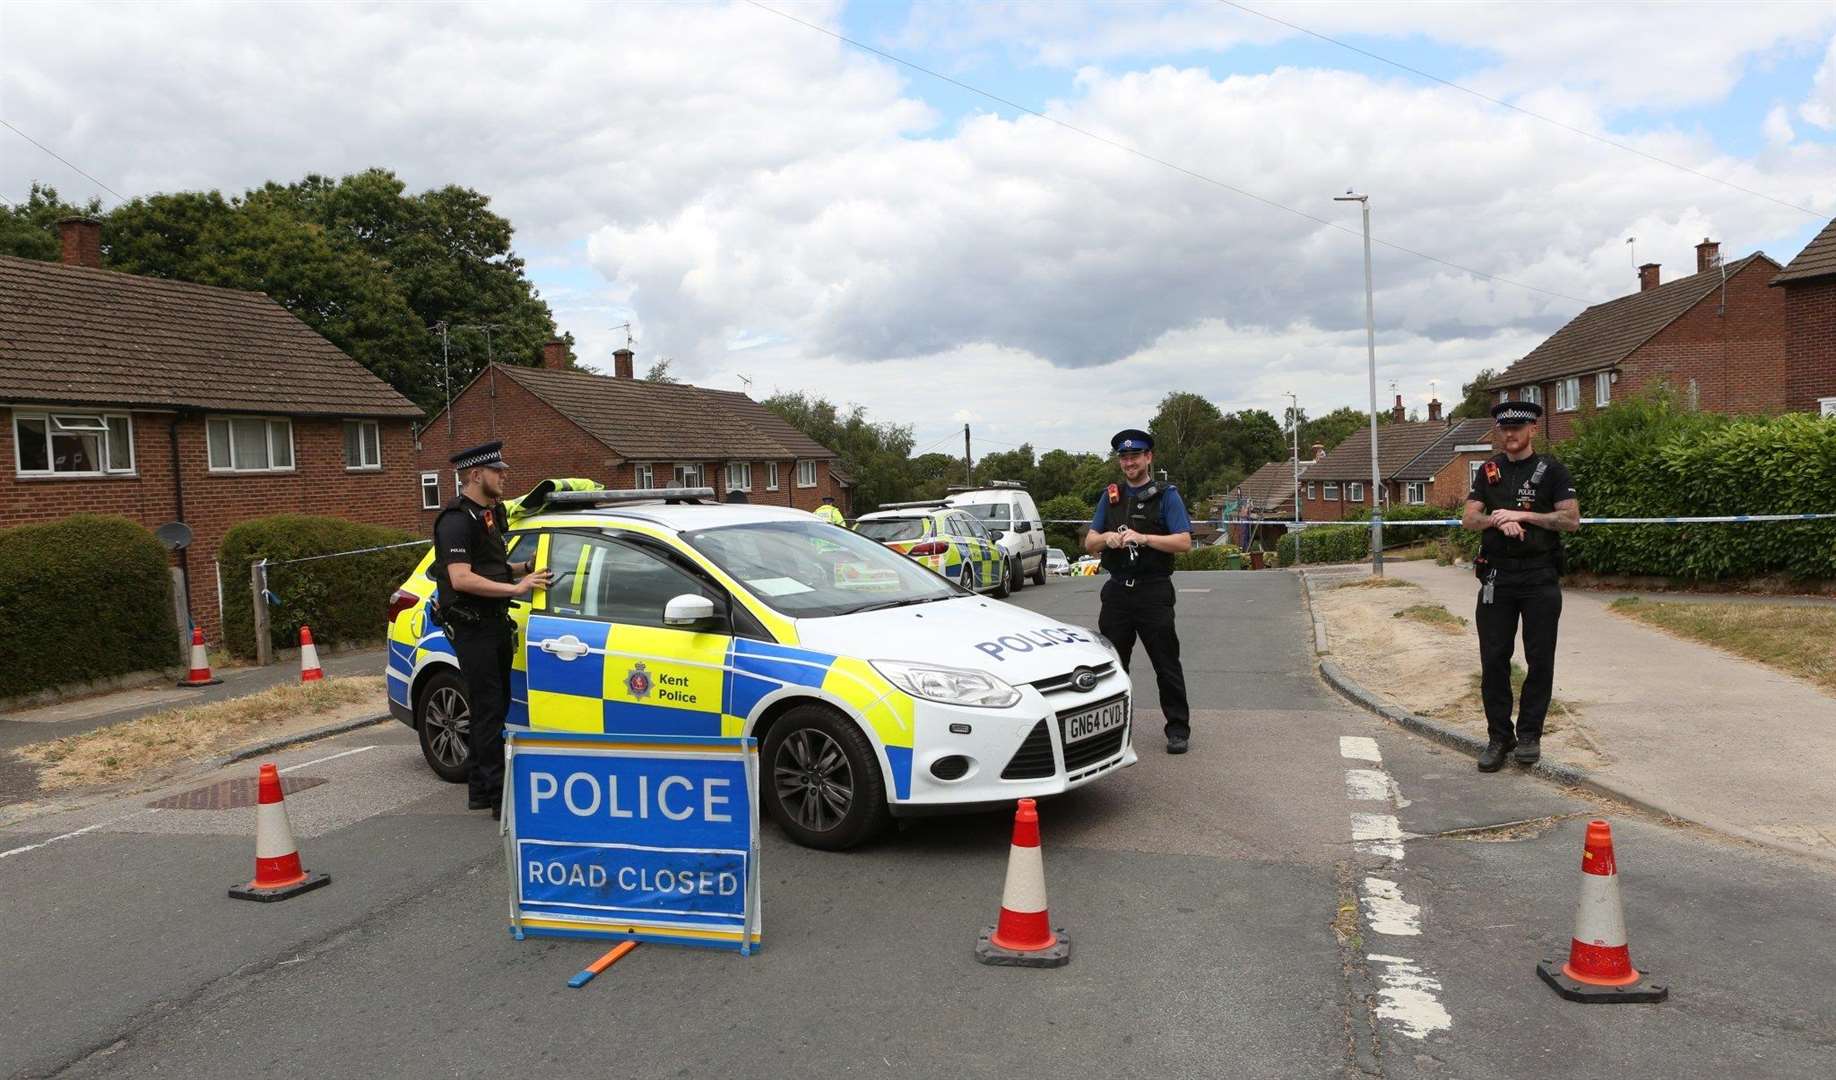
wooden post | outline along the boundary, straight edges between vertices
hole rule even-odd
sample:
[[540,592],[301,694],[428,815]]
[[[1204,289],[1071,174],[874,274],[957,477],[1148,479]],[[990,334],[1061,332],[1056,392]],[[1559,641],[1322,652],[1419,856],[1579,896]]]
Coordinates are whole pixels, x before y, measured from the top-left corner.
[[265,573],[266,559],[251,562],[251,597],[257,664],[266,667],[274,662],[265,585]]
[[169,568],[173,584],[174,608],[175,623],[180,647],[178,654],[180,667],[188,666],[192,632],[188,599],[186,592],[186,577],[182,569],[176,567]]

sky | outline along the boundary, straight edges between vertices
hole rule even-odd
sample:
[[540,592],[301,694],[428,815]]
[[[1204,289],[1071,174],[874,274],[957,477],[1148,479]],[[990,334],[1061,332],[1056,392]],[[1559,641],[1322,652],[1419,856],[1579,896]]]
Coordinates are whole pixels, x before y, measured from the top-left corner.
[[917,448],[959,452],[965,422],[980,453],[1020,445],[1102,450],[1115,429],[1146,424],[1168,391],[1200,392],[1224,410],[1284,408],[1291,392],[1310,415],[1369,401],[1360,209],[1333,197],[1352,189],[1370,195],[1378,396],[1417,407],[1523,355],[1581,309],[1636,289],[1634,263],[1661,262],[1665,281],[1694,270],[1694,244],[1713,237],[1730,260],[1761,249],[1783,264],[1836,212],[1836,5],[1817,3],[1670,4],[1078,2],[724,0],[673,4],[37,4],[0,5],[0,117],[70,162],[69,166],[0,128],[0,196],[17,202],[36,179],[78,199],[128,197],[390,167],[415,191],[455,182],[485,192],[517,228],[516,248],[586,366],[606,371],[629,333],[640,367],[667,356],[682,379],[755,395],[802,389],[914,428]]

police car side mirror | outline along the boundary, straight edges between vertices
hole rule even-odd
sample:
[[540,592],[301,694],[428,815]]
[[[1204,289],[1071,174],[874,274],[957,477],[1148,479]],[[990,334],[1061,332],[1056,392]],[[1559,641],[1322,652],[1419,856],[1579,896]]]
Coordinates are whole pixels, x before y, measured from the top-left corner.
[[712,601],[705,596],[697,594],[683,594],[669,600],[665,609],[663,621],[666,626],[683,627],[693,627],[716,618],[716,610]]

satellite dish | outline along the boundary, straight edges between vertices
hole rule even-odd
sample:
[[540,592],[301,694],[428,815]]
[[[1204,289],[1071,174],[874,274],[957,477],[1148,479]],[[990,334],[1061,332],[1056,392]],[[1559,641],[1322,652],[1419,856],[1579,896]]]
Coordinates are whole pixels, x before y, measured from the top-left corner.
[[178,550],[186,547],[191,543],[193,535],[191,528],[185,523],[176,521],[163,524],[154,530],[154,536],[169,550]]

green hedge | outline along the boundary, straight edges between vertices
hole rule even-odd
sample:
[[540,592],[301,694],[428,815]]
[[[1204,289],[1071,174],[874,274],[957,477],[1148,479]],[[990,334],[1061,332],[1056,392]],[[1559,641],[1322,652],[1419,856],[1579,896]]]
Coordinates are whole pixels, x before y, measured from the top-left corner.
[[[297,646],[300,625],[309,625],[318,646],[378,640],[384,635],[387,599],[426,554],[426,547],[412,547],[271,567],[267,586],[279,601],[270,608],[271,641],[275,647]],[[248,566],[257,559],[285,560],[406,542],[425,538],[403,530],[308,515],[278,515],[239,523],[226,534],[218,555],[223,577],[223,622],[226,645],[237,656],[254,657],[255,651]]]
[[168,554],[151,532],[127,518],[78,514],[53,523],[24,525],[0,530],[0,632],[0,698],[138,671],[170,667],[179,662]]
[[1228,544],[1222,544],[1209,547],[1195,548],[1175,556],[1175,569],[1186,571],[1207,571],[1228,569],[1227,560],[1230,555],[1240,553],[1240,549]]
[[[1409,526],[1403,523],[1413,520],[1434,520],[1458,517],[1464,509],[1436,506],[1399,506],[1387,508],[1384,515],[1383,543],[1385,550],[1411,545],[1426,540],[1449,540],[1469,555],[1477,551],[1478,535],[1454,526]],[[1345,520],[1360,523],[1302,529],[1300,553],[1305,564],[1360,561],[1370,558],[1369,527],[1370,510],[1366,508]],[[1288,533],[1277,543],[1280,566],[1292,566],[1296,562],[1294,534]]]

